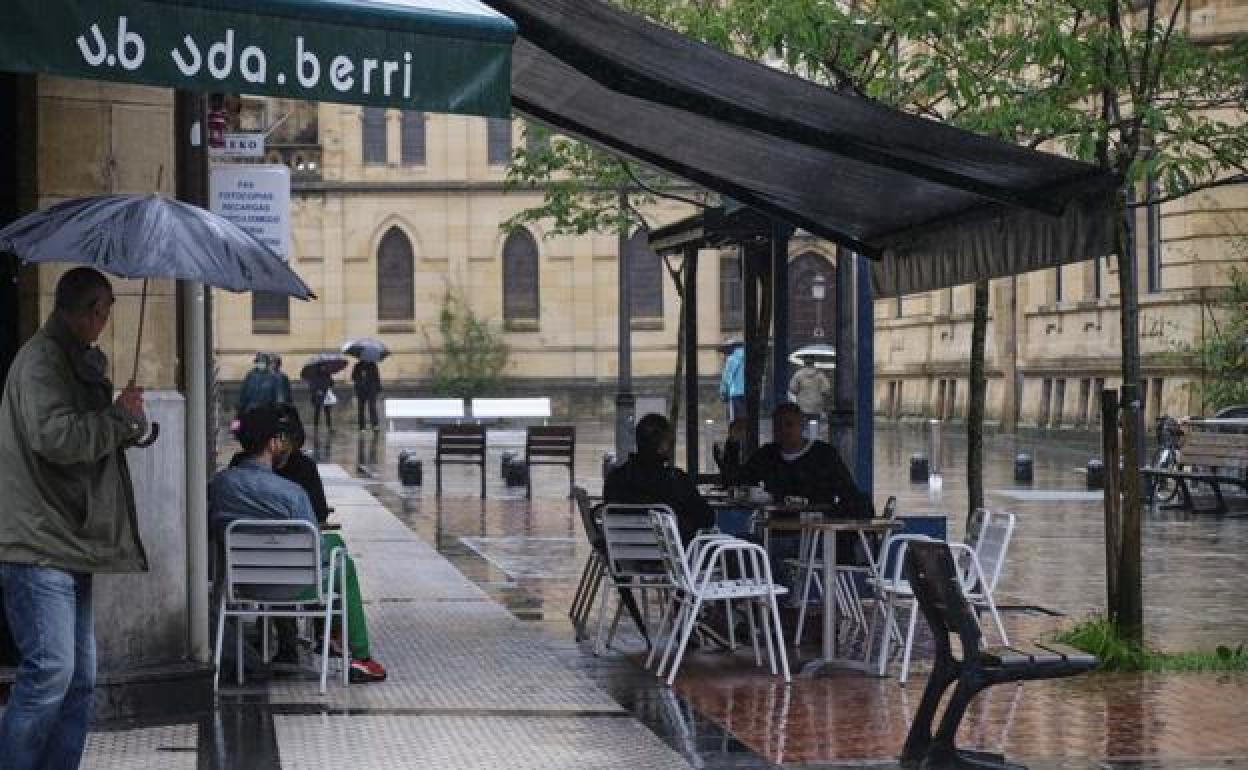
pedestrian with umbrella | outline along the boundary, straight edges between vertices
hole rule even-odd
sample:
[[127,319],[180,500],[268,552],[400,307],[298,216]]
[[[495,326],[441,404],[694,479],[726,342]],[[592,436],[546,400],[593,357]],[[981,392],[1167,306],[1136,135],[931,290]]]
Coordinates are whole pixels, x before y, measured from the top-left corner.
[[379,427],[377,401],[382,391],[382,384],[378,363],[390,354],[384,343],[371,337],[345,343],[342,351],[359,359],[352,369],[351,376],[358,403],[358,427],[361,432],[366,430],[366,406],[369,413],[371,427],[375,432]]
[[348,359],[337,353],[321,353],[312,358],[301,368],[301,378],[308,383],[314,418],[314,435],[319,432],[321,411],[324,411],[328,432],[333,433],[332,414],[332,407],[338,404],[338,399],[333,389],[333,376],[348,367]]
[[[106,196],[68,201],[27,216],[0,230],[0,248],[26,262],[66,262],[89,266],[69,270],[57,283],[55,309],[44,327],[25,344],[12,365],[0,404],[0,487],[5,493],[5,505],[0,507],[0,590],[21,661],[0,728],[5,765],[20,767],[76,767],[80,761],[91,714],[95,680],[95,639],[92,609],[94,573],[147,571],[149,565],[139,537],[133,488],[124,449],[139,443],[147,429],[142,390],[136,383],[149,277],[191,280],[237,291],[255,288],[309,298],[308,288],[275,253],[239,228],[207,211],[156,196]],[[104,355],[93,346],[108,322],[115,299],[109,280],[94,267],[124,278],[145,278],[132,379],[115,401]]]

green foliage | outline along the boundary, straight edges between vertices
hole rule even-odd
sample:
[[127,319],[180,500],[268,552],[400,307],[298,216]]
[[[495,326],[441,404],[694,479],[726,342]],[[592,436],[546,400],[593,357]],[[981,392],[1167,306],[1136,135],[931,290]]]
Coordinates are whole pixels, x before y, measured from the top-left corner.
[[547,237],[596,233],[629,233],[646,223],[640,212],[679,185],[676,181],[655,170],[589,145],[564,137],[552,135],[549,129],[530,123],[525,126],[526,142],[514,151],[505,182],[506,189],[542,189],[544,197],[542,203],[522,210],[501,225],[504,230],[542,221]]
[[[1234,265],[1229,271],[1230,285],[1221,301],[1213,309],[1214,330],[1196,349],[1204,371],[1202,395],[1207,413],[1211,414],[1224,407],[1239,404],[1248,404],[1248,270]],[[1239,239],[1237,244],[1238,262],[1248,261],[1248,239]]]
[[496,391],[503,370],[508,360],[509,350],[499,334],[473,312],[461,294],[448,288],[444,293],[438,323],[439,344],[433,344],[426,331],[426,340],[434,351],[431,390],[438,396],[462,398],[469,398],[489,395]]
[[1072,628],[1059,634],[1056,640],[1095,655],[1100,659],[1100,670],[1116,672],[1240,671],[1248,671],[1248,658],[1243,643],[1234,648],[1220,646],[1212,651],[1200,651],[1176,653],[1162,653],[1139,646],[1123,638],[1114,624],[1103,618],[1094,618],[1079,623]]

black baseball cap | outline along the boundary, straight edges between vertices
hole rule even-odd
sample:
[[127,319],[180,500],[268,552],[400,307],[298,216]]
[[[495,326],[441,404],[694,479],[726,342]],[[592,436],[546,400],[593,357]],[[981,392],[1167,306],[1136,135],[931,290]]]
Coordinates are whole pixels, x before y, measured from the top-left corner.
[[294,430],[291,421],[278,408],[270,406],[261,406],[250,410],[241,416],[238,438],[244,449],[248,451],[256,451],[263,447],[270,439],[280,435],[290,436]]

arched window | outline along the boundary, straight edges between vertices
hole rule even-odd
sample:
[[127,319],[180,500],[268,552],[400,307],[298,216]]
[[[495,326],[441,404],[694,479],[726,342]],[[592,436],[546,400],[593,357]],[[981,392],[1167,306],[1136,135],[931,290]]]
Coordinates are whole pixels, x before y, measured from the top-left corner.
[[406,166],[422,166],[426,164],[426,117],[423,112],[411,111],[403,111],[401,122],[401,163]]
[[510,119],[490,118],[488,122],[487,135],[487,160],[489,165],[494,166],[506,165],[511,162],[512,146],[512,123]]
[[391,227],[382,238],[378,251],[377,267],[378,285],[378,319],[382,321],[405,321],[414,319],[413,251],[408,237],[397,227]]
[[835,324],[836,292],[835,269],[831,262],[819,253],[807,250],[791,261],[789,271],[790,347],[794,348],[813,343],[835,344]]
[[504,318],[506,324],[536,322],[540,319],[540,275],[538,246],[532,235],[525,228],[519,228],[509,234],[504,244],[502,261],[504,294],[503,298]]
[[660,258],[649,246],[646,230],[640,229],[625,243],[625,256],[630,274],[631,292],[631,315],[634,320],[661,320],[663,316],[663,269]]
[[361,133],[362,143],[362,162],[369,164],[383,164],[387,162],[387,130],[385,110],[383,108],[365,107],[362,111],[362,129]]

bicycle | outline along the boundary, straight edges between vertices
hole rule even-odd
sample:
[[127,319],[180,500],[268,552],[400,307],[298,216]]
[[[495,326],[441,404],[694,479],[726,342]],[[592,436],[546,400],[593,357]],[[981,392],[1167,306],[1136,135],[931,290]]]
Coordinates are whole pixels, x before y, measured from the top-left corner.
[[[1157,449],[1153,458],[1152,467],[1159,470],[1177,470],[1181,462],[1181,448],[1184,431],[1177,419],[1164,415],[1156,419],[1156,427]],[[1152,480],[1152,501],[1164,504],[1172,502],[1178,493],[1179,485],[1173,477],[1153,475]]]

